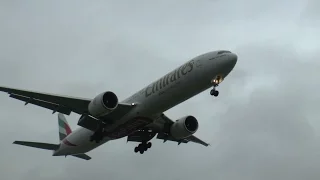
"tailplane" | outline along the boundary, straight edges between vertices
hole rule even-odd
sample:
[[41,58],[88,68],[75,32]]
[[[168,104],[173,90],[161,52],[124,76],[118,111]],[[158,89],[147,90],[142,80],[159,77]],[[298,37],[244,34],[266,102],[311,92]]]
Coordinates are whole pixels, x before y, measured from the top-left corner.
[[[19,141],[14,141],[13,144],[16,144],[25,146],[32,147],[40,149],[51,150],[55,153],[60,147],[60,144],[54,144],[37,142]],[[60,141],[62,140],[72,132],[70,127],[64,115],[60,113],[58,115],[59,133],[59,137]],[[86,160],[90,160],[91,158],[91,157],[85,154],[75,154],[73,155],[69,155],[71,156],[79,158]]]
[[[55,144],[44,143],[36,142],[20,141],[14,141],[13,144],[16,144],[25,146],[32,147],[40,149],[51,150],[55,151],[56,150],[59,148],[59,145],[57,144]],[[71,155],[71,156],[86,160],[90,160],[91,158],[91,157],[85,154],[74,154],[76,155]]]
[[59,137],[60,141],[62,140],[72,132],[72,131],[65,117],[62,113],[59,113],[58,116],[59,133]]
[[14,141],[13,144],[16,144],[26,146],[42,149],[51,150],[57,150],[59,147],[59,145],[57,144],[41,143],[39,142],[35,142],[19,141]]

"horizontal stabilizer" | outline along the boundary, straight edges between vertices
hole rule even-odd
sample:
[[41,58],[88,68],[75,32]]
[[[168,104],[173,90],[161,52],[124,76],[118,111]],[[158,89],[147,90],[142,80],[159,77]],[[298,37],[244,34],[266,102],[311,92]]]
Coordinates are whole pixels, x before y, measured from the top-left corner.
[[26,146],[42,149],[51,150],[55,150],[59,148],[59,145],[55,144],[42,143],[38,142],[34,142],[20,141],[14,141],[13,144],[16,144]]
[[91,157],[85,154],[79,154],[75,155],[72,155],[72,156],[86,160],[90,160],[91,158]]

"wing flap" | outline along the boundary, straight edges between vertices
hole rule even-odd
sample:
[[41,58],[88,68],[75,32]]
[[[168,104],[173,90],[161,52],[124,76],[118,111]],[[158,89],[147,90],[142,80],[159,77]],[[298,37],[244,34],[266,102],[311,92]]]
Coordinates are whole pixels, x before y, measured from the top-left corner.
[[195,136],[191,135],[193,136],[191,136],[187,138],[186,139],[186,140],[200,144],[206,146],[206,147],[210,145],[210,144],[207,143],[201,140]]
[[98,119],[94,118],[93,116],[87,115],[82,115],[79,120],[77,124],[78,125],[89,130],[94,131],[96,130],[99,124],[99,123]]
[[33,99],[53,103],[51,104],[56,104],[61,106],[69,108],[70,110],[79,114],[81,114],[85,112],[87,112],[88,106],[91,100],[87,99],[78,98],[74,97],[70,97],[52,94],[31,91],[19,89],[10,88],[6,87],[0,87],[0,91],[6,92],[10,94],[10,95],[14,94],[13,97],[21,96],[26,97]]
[[91,158],[91,157],[85,154],[78,154],[76,155],[72,155],[72,156],[82,159],[86,160],[90,160]]
[[52,110],[54,112],[58,112],[68,115],[72,114],[70,109],[65,107],[58,104],[51,103],[49,102],[43,101],[36,99],[32,99],[32,98],[19,95],[14,94],[10,94],[10,96],[9,97],[26,102],[26,106],[29,103],[34,105],[42,107],[48,109]]
[[155,138],[160,139],[161,139],[165,141],[169,141],[178,142],[179,144],[181,143],[185,143],[192,142],[200,144],[205,146],[209,146],[209,144],[201,140],[193,135],[190,136],[184,139],[179,140],[175,139],[170,136],[168,136],[163,133],[158,133],[157,137]]
[[158,133],[157,137],[155,138],[164,140],[164,142],[169,141],[178,142],[179,144],[182,143],[188,143],[188,141],[186,139],[178,140],[175,139],[170,136],[167,135],[163,133]]

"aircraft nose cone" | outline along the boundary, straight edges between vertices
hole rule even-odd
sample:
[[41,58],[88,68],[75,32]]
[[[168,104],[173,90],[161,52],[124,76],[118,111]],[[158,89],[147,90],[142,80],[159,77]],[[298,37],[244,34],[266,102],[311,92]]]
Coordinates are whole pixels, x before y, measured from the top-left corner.
[[237,62],[237,58],[238,59],[236,54],[232,53],[230,54],[229,54],[227,59],[226,62],[226,68],[230,71],[234,68]]
[[230,54],[228,59],[229,59],[231,65],[234,67],[237,62],[238,57],[237,56],[236,54],[232,53]]
[[232,71],[235,66],[237,62],[237,55],[233,53],[229,53],[231,54],[228,54],[226,59],[223,61],[224,67],[228,73]]

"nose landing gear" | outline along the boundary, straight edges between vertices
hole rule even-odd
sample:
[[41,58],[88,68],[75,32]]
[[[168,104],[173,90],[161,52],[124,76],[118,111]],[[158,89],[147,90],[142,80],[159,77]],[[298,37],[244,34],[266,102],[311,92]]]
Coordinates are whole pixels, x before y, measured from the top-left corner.
[[137,147],[135,147],[134,151],[135,153],[140,152],[140,154],[142,154],[150,148],[151,148],[152,144],[151,142],[146,143],[148,142],[146,142],[142,142],[144,143],[140,143]]
[[210,95],[217,97],[219,95],[219,91],[215,89],[215,87],[210,91]]
[[217,90],[216,89],[216,88],[223,80],[222,76],[218,75],[217,77],[216,75],[216,79],[215,77],[211,82],[213,85],[213,89],[211,89],[210,94],[211,95],[216,97],[219,95],[219,91]]

